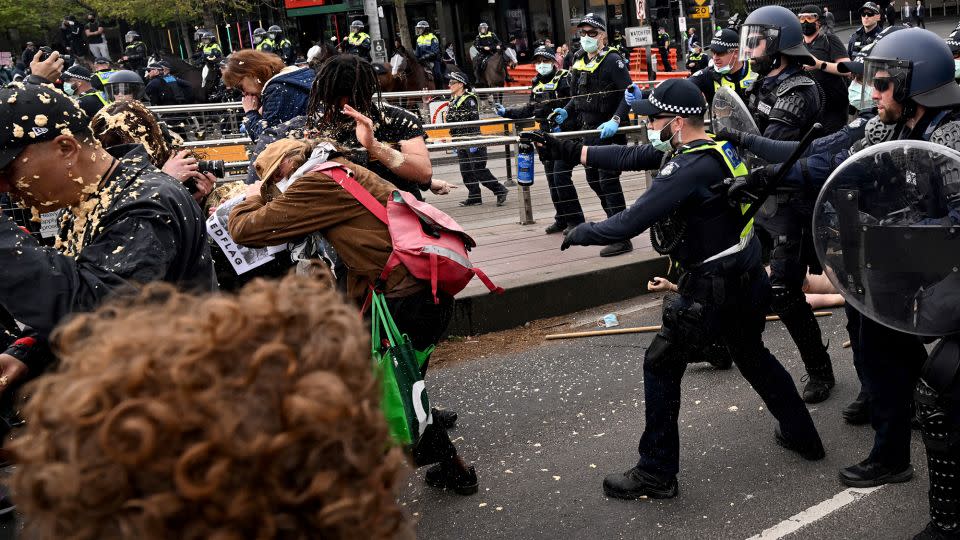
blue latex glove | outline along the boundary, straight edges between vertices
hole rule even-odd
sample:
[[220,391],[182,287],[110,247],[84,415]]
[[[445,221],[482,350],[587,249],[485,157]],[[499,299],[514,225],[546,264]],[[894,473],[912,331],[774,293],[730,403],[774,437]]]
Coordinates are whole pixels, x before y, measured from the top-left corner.
[[561,108],[557,108],[553,110],[552,116],[554,114],[554,120],[558,125],[562,124],[566,121],[568,117],[568,113],[565,109]]
[[605,122],[598,127],[600,134],[600,138],[603,139],[608,138],[614,136],[617,132],[619,127],[619,123],[612,119]]
[[506,109],[505,108],[502,104],[496,103],[494,106],[497,115],[502,117],[505,116]]
[[642,99],[641,90],[635,84],[631,84],[624,92],[624,99],[627,105],[632,107],[633,103],[638,100]]

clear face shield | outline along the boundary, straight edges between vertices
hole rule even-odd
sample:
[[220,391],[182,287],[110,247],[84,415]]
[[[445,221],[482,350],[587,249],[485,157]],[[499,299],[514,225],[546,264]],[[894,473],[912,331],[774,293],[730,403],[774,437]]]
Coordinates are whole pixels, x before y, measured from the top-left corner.
[[125,42],[128,44],[133,43],[136,36],[128,34],[125,37]]
[[488,25],[486,24],[480,24],[478,28],[479,33],[481,33],[482,34],[487,32],[488,30]]
[[759,61],[768,58],[773,59],[775,54],[779,52],[779,40],[780,28],[764,25],[746,25],[742,27],[740,34],[740,42],[738,58],[741,62],[754,61]]
[[104,86],[104,92],[109,100],[114,101],[124,101],[141,100],[143,92],[144,86],[138,83],[109,83]]
[[908,61],[895,59],[891,60],[867,57],[864,63],[864,73],[863,90],[867,98],[871,98],[873,89],[881,93],[886,92],[892,85],[894,101],[904,102],[909,94],[909,83],[912,71],[912,63]]

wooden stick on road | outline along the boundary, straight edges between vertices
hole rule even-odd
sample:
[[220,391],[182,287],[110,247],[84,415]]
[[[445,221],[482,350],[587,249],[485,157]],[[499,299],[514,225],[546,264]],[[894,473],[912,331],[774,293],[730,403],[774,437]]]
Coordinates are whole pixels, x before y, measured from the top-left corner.
[[[568,339],[612,335],[616,335],[636,333],[646,333],[657,332],[661,329],[661,325],[652,326],[632,327],[578,332],[546,335],[544,340]],[[833,312],[824,311],[814,312],[815,317],[820,317],[831,316]],[[779,316],[774,315],[766,316],[766,321],[776,321],[780,320]]]

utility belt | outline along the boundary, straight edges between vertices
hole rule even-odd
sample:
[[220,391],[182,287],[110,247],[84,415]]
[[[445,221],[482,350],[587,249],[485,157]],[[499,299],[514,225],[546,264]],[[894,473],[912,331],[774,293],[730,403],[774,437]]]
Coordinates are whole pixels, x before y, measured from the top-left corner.
[[723,305],[728,298],[737,298],[749,287],[752,275],[757,270],[749,271],[724,271],[725,268],[730,268],[734,263],[733,259],[723,262],[719,262],[709,270],[704,272],[693,269],[682,275],[677,284],[679,293],[701,303],[716,305]]

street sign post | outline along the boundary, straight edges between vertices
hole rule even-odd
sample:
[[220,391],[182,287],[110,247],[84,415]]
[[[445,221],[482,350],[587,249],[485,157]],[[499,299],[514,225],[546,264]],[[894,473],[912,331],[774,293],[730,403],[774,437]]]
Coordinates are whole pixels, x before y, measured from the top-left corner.
[[640,47],[651,46],[653,43],[653,35],[651,26],[640,26],[636,27],[629,27],[625,29],[627,47]]
[[372,47],[371,51],[375,61],[382,62],[387,62],[387,54],[384,39],[372,40]]
[[691,7],[689,13],[691,18],[696,19],[709,19],[711,15],[709,0],[694,0],[696,5]]

